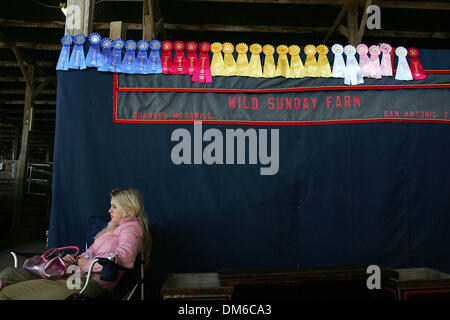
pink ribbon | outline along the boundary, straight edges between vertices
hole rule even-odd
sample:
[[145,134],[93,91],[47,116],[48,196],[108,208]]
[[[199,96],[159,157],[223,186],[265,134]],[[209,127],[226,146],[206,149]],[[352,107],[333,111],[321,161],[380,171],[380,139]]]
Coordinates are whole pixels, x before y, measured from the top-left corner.
[[425,79],[427,76],[419,60],[419,53],[418,49],[414,48],[409,48],[408,50],[408,54],[410,58],[410,67],[412,75],[412,76],[414,80]]
[[362,72],[362,76],[365,77],[370,77],[370,60],[368,56],[368,50],[369,52],[367,45],[363,44],[359,44],[356,48],[356,50],[359,55],[359,64]]
[[380,45],[380,49],[382,53],[382,58],[380,67],[381,69],[381,75],[384,76],[391,76],[393,75],[392,66],[391,56],[392,48],[389,44],[384,43]]
[[379,58],[381,51],[379,47],[375,45],[373,45],[369,48],[370,56],[370,78],[381,79],[381,68]]
[[173,65],[171,51],[173,47],[173,46],[172,42],[168,41],[164,41],[161,46],[162,52],[161,59],[162,73],[164,74],[168,74],[173,73]]
[[180,41],[176,41],[174,44],[175,55],[173,65],[173,73],[176,74],[188,74],[188,70],[186,66],[184,51],[185,47],[184,42]]
[[189,75],[193,75],[195,70],[195,66],[197,61],[197,53],[196,55],[197,48],[197,44],[194,42],[188,42],[186,45],[186,51],[188,52],[186,60],[186,67]]
[[206,42],[202,42],[199,47],[200,54],[197,61],[192,79],[193,82],[204,83],[211,83],[212,79],[210,67],[209,54],[210,48],[210,44]]

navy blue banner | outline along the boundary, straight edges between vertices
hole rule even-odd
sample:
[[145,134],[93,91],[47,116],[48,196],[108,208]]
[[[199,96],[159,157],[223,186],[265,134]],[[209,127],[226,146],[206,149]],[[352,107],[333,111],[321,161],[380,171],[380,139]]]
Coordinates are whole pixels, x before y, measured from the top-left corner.
[[[88,217],[93,214],[108,216],[110,190],[118,187],[133,186],[142,192],[153,238],[153,247],[146,289],[148,297],[159,297],[160,286],[168,272],[212,272],[222,269],[359,264],[376,264],[388,267],[427,267],[450,272],[450,197],[450,150],[449,146],[450,125],[438,122],[378,122],[299,126],[253,125],[203,123],[201,129],[192,123],[162,123],[158,125],[140,125],[114,122],[114,74],[85,70],[81,71],[58,72],[58,83],[52,205],[49,246],[75,245],[84,246]],[[227,158],[226,139],[229,130],[254,133],[257,156],[252,162],[251,143],[245,145],[244,162],[239,162],[239,149],[235,150],[233,162]],[[360,106],[351,110],[368,109],[379,104],[372,99],[383,101],[383,113],[389,103],[383,92],[358,90]],[[439,107],[440,116],[445,109],[450,112],[448,89],[425,89],[434,101],[443,101],[443,105],[431,104],[420,98],[420,107]],[[328,92],[302,92],[300,96],[317,96],[316,108],[326,108]],[[270,167],[276,160],[270,153],[278,141],[278,162],[275,174],[262,174],[262,169]],[[171,84],[181,78],[167,75],[164,81],[157,76],[123,75],[132,81],[144,76]],[[216,154],[211,152],[212,136],[224,138],[222,149],[215,145]],[[190,143],[183,146],[190,154],[179,153],[181,136],[190,137]],[[167,102],[164,93],[153,92],[149,100]],[[408,94],[417,97],[415,89],[395,90],[408,100]],[[260,152],[264,137],[270,142],[266,149]],[[229,108],[228,94],[223,100],[225,109]],[[202,157],[194,151],[200,147]],[[179,102],[173,95],[174,107]],[[332,108],[337,109],[334,97]]]

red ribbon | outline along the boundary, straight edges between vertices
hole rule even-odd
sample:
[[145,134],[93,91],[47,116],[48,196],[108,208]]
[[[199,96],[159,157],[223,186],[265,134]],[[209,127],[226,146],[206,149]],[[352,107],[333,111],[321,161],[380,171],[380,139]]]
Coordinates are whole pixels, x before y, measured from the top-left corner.
[[194,42],[188,42],[186,45],[186,49],[188,53],[187,55],[186,62],[186,67],[189,75],[193,75],[195,70],[195,66],[197,61],[197,53],[196,55],[197,48],[197,44]]
[[177,74],[188,74],[188,70],[186,66],[186,59],[184,53],[185,46],[183,42],[181,41],[176,41],[174,44],[175,55],[174,60],[172,73]]
[[410,58],[410,69],[414,80],[425,79],[427,76],[419,60],[419,51],[415,48],[409,48],[408,50],[408,54]]
[[173,65],[171,51],[173,47],[173,46],[172,42],[168,41],[164,41],[161,46],[162,52],[161,59],[162,73],[164,74],[168,74],[173,73]]
[[193,82],[204,83],[211,83],[212,79],[210,67],[209,54],[210,48],[210,44],[206,42],[202,42],[199,47],[200,54],[197,61],[192,79]]

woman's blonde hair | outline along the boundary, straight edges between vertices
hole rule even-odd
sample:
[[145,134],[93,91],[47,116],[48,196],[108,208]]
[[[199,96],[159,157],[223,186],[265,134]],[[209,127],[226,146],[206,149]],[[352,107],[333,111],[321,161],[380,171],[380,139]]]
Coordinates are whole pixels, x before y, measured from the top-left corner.
[[[144,201],[139,191],[133,188],[127,187],[129,188],[117,189],[112,190],[111,195],[111,200],[116,206],[122,214],[124,218],[130,218],[137,217],[139,220],[143,230],[143,235],[144,233],[142,252],[144,257],[145,265],[146,267],[148,265],[151,248],[151,235],[149,231],[148,218],[144,208]],[[118,225],[118,223],[112,223],[97,234],[95,238],[96,239],[104,233],[115,229]]]

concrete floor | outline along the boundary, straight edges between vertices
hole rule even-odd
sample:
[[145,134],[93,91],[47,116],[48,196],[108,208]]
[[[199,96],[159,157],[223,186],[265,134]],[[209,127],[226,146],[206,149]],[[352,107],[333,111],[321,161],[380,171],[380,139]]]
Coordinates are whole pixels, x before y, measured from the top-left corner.
[[[46,240],[36,240],[34,241],[27,241],[17,245],[11,249],[7,250],[18,253],[22,252],[27,253],[33,253],[42,254],[46,249]],[[14,262],[13,257],[11,254],[0,252],[0,270],[3,270],[4,268],[14,266]],[[24,257],[18,255],[18,267],[22,266],[25,259]]]

